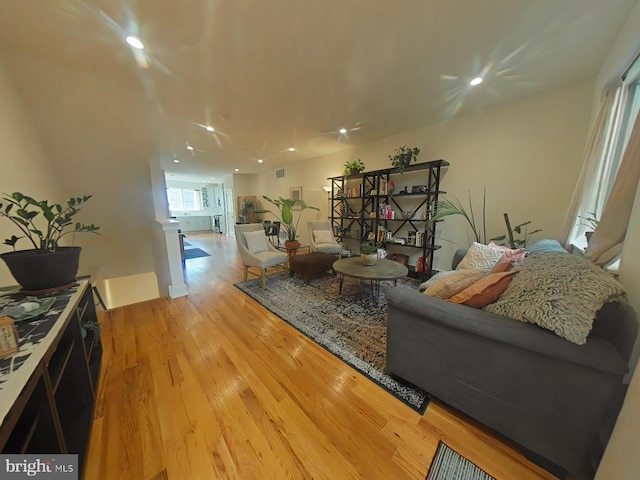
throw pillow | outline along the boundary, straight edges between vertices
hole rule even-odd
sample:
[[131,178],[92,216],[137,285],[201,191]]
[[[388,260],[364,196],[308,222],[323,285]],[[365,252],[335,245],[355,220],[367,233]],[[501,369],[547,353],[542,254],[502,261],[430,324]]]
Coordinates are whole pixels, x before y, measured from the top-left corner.
[[254,254],[269,250],[266,235],[263,229],[258,231],[246,232],[243,234],[249,251]]
[[505,246],[495,244],[493,241],[488,244],[491,247],[499,249],[503,251],[503,255],[501,259],[512,261],[516,266],[522,263],[528,254],[529,253],[522,248],[516,249],[511,249]]
[[420,284],[419,287],[419,291],[423,291],[432,285],[437,281],[442,278],[446,276],[451,275],[456,273],[456,270],[451,270],[447,271],[439,271],[426,281]]
[[334,241],[332,233],[330,230],[315,230],[317,231],[313,231],[314,241],[319,244],[326,243],[334,243]]
[[482,308],[496,301],[506,289],[511,281],[512,276],[516,272],[506,272],[494,273],[484,276],[472,285],[447,300],[453,303],[463,304],[475,308]]
[[610,274],[583,257],[566,253],[531,254],[523,264],[507,289],[496,302],[487,306],[485,310],[525,322],[529,322],[550,330],[569,341],[580,345],[585,344],[597,312],[606,302],[619,299],[624,293],[623,287]]
[[501,249],[474,242],[458,265],[456,270],[477,269],[481,269],[486,272],[490,270],[500,259],[504,253]]
[[447,299],[460,292],[484,277],[484,271],[479,269],[470,269],[468,270],[456,271],[450,275],[441,278],[428,287],[424,292],[424,294],[444,299]]

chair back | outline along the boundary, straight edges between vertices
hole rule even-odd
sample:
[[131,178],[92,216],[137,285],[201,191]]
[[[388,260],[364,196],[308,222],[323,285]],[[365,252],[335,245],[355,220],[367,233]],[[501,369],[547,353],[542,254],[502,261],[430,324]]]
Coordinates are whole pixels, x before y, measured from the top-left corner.
[[235,228],[235,234],[237,246],[242,259],[245,264],[250,264],[255,261],[255,256],[249,251],[244,235],[245,232],[262,231],[264,232],[264,227],[258,223],[252,224],[236,224],[234,228]]
[[[310,221],[307,223],[308,227],[309,240],[311,251],[318,251],[317,245],[314,238],[313,232],[316,231],[325,230],[332,231],[331,225],[329,221]],[[336,237],[332,237],[335,244],[337,249],[339,245],[335,238]]]

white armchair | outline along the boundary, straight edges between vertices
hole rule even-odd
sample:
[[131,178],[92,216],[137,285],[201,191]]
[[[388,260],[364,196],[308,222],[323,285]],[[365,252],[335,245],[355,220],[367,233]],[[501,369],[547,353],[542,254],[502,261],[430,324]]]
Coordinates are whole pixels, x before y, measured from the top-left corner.
[[330,222],[326,221],[312,221],[308,222],[308,228],[310,247],[311,252],[321,252],[341,255],[342,247],[334,238]]
[[261,287],[266,289],[266,270],[270,267],[279,267],[284,272],[288,272],[288,258],[287,254],[279,251],[268,242],[263,226],[260,224],[237,224],[235,228],[236,243],[244,265],[244,281],[247,281],[249,270],[252,267],[260,269]]

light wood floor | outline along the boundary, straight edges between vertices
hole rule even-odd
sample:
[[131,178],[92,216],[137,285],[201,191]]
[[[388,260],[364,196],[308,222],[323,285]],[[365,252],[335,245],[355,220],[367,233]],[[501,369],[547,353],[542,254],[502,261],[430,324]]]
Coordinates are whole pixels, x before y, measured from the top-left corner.
[[102,314],[104,357],[85,473],[85,479],[359,479],[424,479],[440,439],[499,480],[554,478],[482,428],[433,400],[423,417],[243,294],[233,284],[242,280],[242,269],[232,237],[209,233],[188,235],[188,242],[210,253],[211,257],[187,260],[186,274],[190,295],[176,300],[161,299],[112,310]]

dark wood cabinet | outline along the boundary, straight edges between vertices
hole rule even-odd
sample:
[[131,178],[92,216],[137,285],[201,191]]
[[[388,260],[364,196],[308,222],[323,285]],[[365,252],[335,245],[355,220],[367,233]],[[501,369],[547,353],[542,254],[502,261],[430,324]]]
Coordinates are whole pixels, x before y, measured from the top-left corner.
[[94,306],[91,286],[87,280],[80,280],[73,291],[59,292],[54,306],[46,317],[17,323],[22,349],[14,355],[13,367],[9,367],[0,361],[0,448],[3,453],[71,453],[78,454],[80,472],[82,469],[90,430],[102,352],[96,311]]

